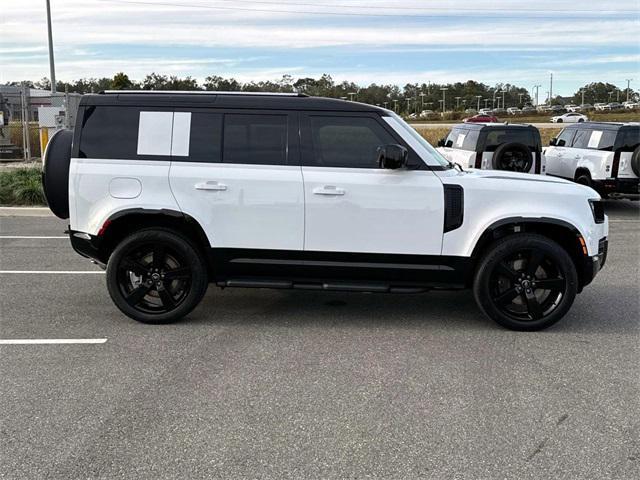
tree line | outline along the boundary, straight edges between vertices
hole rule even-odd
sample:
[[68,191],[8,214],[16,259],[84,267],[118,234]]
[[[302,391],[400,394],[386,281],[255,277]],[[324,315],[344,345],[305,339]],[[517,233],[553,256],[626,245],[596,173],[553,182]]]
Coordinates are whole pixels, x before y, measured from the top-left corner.
[[[214,75],[206,77],[202,83],[190,76],[184,77],[170,76],[154,73],[149,74],[141,81],[131,80],[127,74],[121,72],[110,78],[84,78],[69,82],[56,81],[57,90],[83,94],[108,90],[170,90],[193,91],[227,91],[301,93],[317,96],[348,99],[385,107],[407,114],[424,110],[443,111],[460,111],[470,108],[489,108],[530,105],[534,99],[526,88],[506,83],[499,83],[492,86],[471,80],[447,84],[429,83],[409,83],[403,86],[373,83],[364,87],[348,81],[337,82],[327,73],[318,78],[304,77],[295,79],[288,74],[275,81],[261,81],[241,82],[233,78],[226,78]],[[572,103],[581,104],[584,95],[584,103],[591,103],[626,100],[626,90],[609,83],[595,82],[581,87],[571,98]],[[25,81],[30,88],[50,89],[50,82],[46,77],[37,82]],[[549,102],[540,91],[540,103],[565,104],[568,98],[555,97]],[[630,99],[638,99],[638,93],[630,89]],[[11,82],[10,84],[18,85],[24,82]]]

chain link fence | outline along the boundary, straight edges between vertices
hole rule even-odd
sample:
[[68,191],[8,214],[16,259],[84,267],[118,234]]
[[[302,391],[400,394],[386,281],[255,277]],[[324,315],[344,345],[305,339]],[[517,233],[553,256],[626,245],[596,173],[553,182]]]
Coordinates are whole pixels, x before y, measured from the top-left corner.
[[75,124],[76,115],[81,95],[72,93],[59,93],[53,94],[48,91],[33,89],[26,86],[10,86],[0,85],[0,163],[31,162],[40,160],[48,141],[57,130],[64,128],[73,129]]

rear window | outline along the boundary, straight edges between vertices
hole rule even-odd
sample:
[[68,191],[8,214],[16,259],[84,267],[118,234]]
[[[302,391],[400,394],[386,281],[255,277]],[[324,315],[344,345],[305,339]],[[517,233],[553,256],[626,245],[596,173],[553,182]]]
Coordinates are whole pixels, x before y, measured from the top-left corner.
[[453,129],[449,134],[446,140],[446,145],[452,148],[460,149],[464,150],[475,151],[479,134],[479,130],[457,129]]
[[533,150],[537,147],[538,143],[531,129],[517,128],[506,129],[498,128],[487,129],[485,151],[493,151],[500,145],[506,143],[521,143]]

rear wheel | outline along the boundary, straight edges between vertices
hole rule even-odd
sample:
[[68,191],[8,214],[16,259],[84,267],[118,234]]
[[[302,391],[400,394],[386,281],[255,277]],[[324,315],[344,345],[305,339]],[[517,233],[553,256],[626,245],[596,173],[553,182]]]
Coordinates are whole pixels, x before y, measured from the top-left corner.
[[128,316],[143,323],[161,324],[177,321],[193,310],[201,300],[208,286],[207,269],[196,247],[186,238],[169,230],[154,229],[137,232],[123,240],[114,251],[109,260],[107,270],[107,285],[111,298],[119,309]]
[[565,250],[555,242],[543,236],[535,234],[518,234],[506,238],[495,243],[489,250],[478,268],[474,283],[474,293],[477,304],[485,314],[501,325],[512,330],[525,331],[541,330],[555,323],[563,317],[572,305],[577,293],[577,275],[574,263]]
[[532,153],[529,147],[521,143],[517,143],[505,143],[498,146],[494,153],[492,163],[494,169],[499,170],[518,172],[529,172],[533,163]]
[[587,186],[591,187],[592,185],[592,181],[590,176],[589,173],[583,172],[577,174],[575,179],[576,183]]

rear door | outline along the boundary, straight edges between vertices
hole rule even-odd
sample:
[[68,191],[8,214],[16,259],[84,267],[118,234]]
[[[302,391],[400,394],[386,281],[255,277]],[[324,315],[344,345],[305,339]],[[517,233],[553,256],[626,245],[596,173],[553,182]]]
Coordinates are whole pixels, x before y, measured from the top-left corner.
[[301,169],[299,163],[298,114],[284,111],[251,112],[239,110],[215,111],[190,111],[189,139],[182,139],[186,147],[180,156],[174,155],[171,162],[170,179],[171,188],[182,211],[194,217],[204,229],[212,246],[216,248],[302,250],[304,231],[304,197]]

